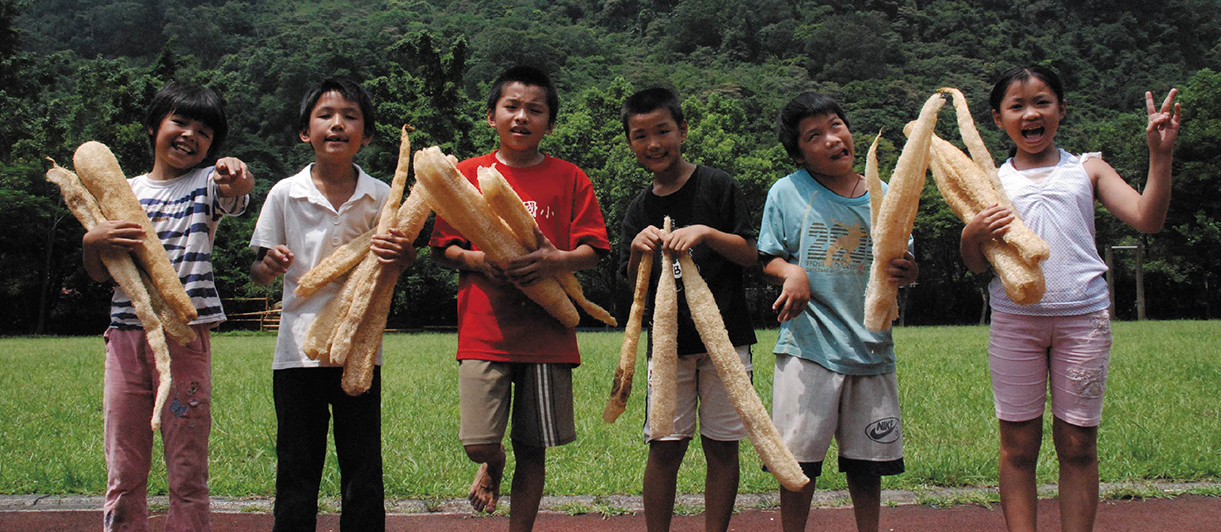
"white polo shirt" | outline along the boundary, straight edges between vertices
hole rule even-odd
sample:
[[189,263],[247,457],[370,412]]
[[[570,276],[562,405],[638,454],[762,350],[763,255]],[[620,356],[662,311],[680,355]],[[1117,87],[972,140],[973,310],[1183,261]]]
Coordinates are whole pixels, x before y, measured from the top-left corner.
[[[340,292],[346,275],[325,286],[309,297],[301,298],[294,294],[299,278],[341,246],[376,226],[379,213],[389,194],[389,185],[368,175],[359,166],[356,188],[352,196],[336,210],[313,183],[311,176],[312,163],[297,174],[281,180],[271,188],[264,203],[249,246],[257,253],[260,248],[270,249],[283,244],[293,253],[294,259],[284,277],[281,320],[273,363],[273,370],[292,368],[323,366],[322,362],[309,359],[302,350],[308,329],[323,306]],[[375,364],[382,364],[380,348]]]

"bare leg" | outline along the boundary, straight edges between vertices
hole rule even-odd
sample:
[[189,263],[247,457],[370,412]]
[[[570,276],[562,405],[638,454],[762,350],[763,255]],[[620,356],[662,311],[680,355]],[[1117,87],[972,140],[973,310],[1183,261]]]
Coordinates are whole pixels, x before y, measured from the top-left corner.
[[676,478],[690,440],[683,439],[672,441],[653,441],[649,443],[649,453],[643,480],[643,500],[647,530],[655,532],[669,530],[673,514],[676,491]]
[[999,421],[1000,433],[999,486],[1002,509],[1009,532],[1034,531],[1037,527],[1037,492],[1035,474],[1042,437],[1042,417],[1022,422]]
[[512,482],[512,492],[510,510],[510,531],[517,532],[532,531],[545,485],[545,448],[524,444],[514,443],[514,452],[516,465]]
[[503,445],[497,444],[468,445],[464,447],[468,457],[472,461],[480,464],[468,494],[468,499],[475,510],[490,512],[494,511],[499,497],[506,457]]
[[783,532],[802,532],[806,529],[806,525],[817,478],[811,477],[810,482],[798,492],[790,491],[781,486],[780,491],[780,502]]
[[880,476],[862,473],[847,473],[846,477],[850,496],[853,503],[853,508],[858,532],[877,532],[879,527],[880,505]]
[[1082,427],[1073,425],[1058,418],[1053,419],[1053,439],[1056,449],[1060,468],[1059,479],[1059,492],[1061,523],[1062,530],[1068,532],[1092,531],[1097,510],[1099,486],[1097,447],[1097,427]]
[[701,436],[702,445],[707,461],[707,468],[705,482],[705,531],[710,532],[724,532],[728,529],[738,489],[740,472],[739,467],[738,442],[714,440]]

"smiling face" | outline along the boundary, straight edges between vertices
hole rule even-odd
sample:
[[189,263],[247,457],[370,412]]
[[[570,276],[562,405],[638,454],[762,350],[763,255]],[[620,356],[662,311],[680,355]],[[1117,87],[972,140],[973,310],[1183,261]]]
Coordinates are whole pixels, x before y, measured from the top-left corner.
[[1044,155],[1055,151],[1054,139],[1059,123],[1065,116],[1066,106],[1046,83],[1034,76],[1024,80],[1014,81],[1007,89],[998,110],[993,110],[993,118],[997,126],[1006,132],[1016,145],[1018,153],[1033,156]]
[[336,91],[330,91],[319,97],[310,114],[307,128],[299,133],[301,140],[310,144],[314,150],[316,159],[320,161],[326,160],[339,163],[350,162],[361,147],[367,145],[371,139],[364,134],[364,118],[358,103],[348,99]]
[[529,152],[536,151],[544,136],[551,133],[553,127],[549,122],[549,109],[546,98],[546,92],[543,87],[515,82],[505,84],[494,109],[490,109],[487,116],[488,124],[496,130],[502,151]]
[[627,136],[630,148],[640,164],[657,175],[668,175],[674,172],[682,163],[681,145],[687,136],[687,121],[680,124],[676,123],[670,111],[665,108],[659,108],[647,113],[631,115],[627,118],[628,128]]
[[856,173],[853,169],[854,159],[854,146],[851,134],[843,120],[837,114],[824,114],[805,117],[798,122],[797,133],[797,146],[801,154],[795,161],[804,166],[810,173],[837,177]]
[[154,136],[154,174],[176,177],[197,166],[207,157],[213,138],[213,129],[202,122],[171,112],[164,117],[155,132],[150,130],[149,134]]

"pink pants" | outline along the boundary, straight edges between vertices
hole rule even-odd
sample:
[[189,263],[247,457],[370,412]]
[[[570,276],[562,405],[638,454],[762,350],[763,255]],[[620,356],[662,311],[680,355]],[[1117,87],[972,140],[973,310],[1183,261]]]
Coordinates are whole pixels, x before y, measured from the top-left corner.
[[1053,415],[1076,426],[1093,427],[1100,423],[1112,338],[1108,313],[1103,310],[1085,315],[1051,317],[1018,315],[993,311],[990,332],[989,358],[996,413],[1000,420],[1014,422],[1021,422],[1041,417],[1044,413],[1049,381]]
[[[154,437],[150,425],[158,379],[153,354],[142,330],[123,330],[111,328],[105,332],[107,351],[104,382],[104,446],[108,472],[108,481],[104,506],[104,530],[142,532],[149,531],[146,496]],[[168,339],[171,357],[171,391],[165,408],[161,415],[161,429],[168,481],[169,505],[165,527],[166,532],[210,531],[208,476],[208,443],[211,421],[211,380],[209,324],[192,326],[199,338],[187,346],[180,346]]]

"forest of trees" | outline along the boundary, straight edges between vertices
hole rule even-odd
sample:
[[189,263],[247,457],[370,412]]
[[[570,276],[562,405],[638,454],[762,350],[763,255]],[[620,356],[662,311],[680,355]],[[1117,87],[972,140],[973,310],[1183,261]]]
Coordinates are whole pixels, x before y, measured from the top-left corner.
[[[1008,140],[993,126],[986,100],[994,75],[1011,66],[1036,63],[1057,69],[1067,84],[1069,111],[1057,144],[1073,152],[1099,151],[1137,189],[1144,184],[1148,154],[1144,139],[1144,91],[1161,99],[1172,86],[1180,89],[1184,121],[1175,156],[1172,204],[1165,231],[1141,236],[1099,208],[1097,240],[1100,246],[1142,244],[1149,317],[1206,319],[1218,316],[1220,270],[1210,263],[1221,251],[1221,71],[1221,3],[1211,0],[1080,0],[505,0],[329,0],[317,2],[226,0],[0,0],[0,277],[0,334],[96,334],[106,326],[110,287],[90,281],[80,266],[81,228],[43,177],[49,156],[65,165],[80,142],[97,139],[112,147],[129,176],[151,169],[151,156],[141,123],[145,106],[159,88],[174,78],[206,84],[224,93],[230,120],[230,138],[222,152],[248,162],[259,181],[249,214],[222,222],[214,256],[217,285],[224,297],[279,297],[279,287],[258,288],[248,280],[249,238],[264,195],[274,182],[295,172],[313,157],[294,132],[300,97],[310,83],[335,74],[362,79],[378,103],[378,136],[357,160],[371,174],[388,180],[394,171],[399,125],[414,125],[414,147],[436,145],[462,159],[494,149],[494,132],[483,124],[486,84],[511,63],[534,64],[551,72],[562,92],[558,123],[542,150],[580,165],[593,181],[615,246],[626,203],[650,180],[626,147],[618,116],[620,104],[634,90],[660,84],[680,92],[691,128],[685,148],[689,160],[725,169],[740,183],[757,220],[769,185],[795,169],[772,133],[773,118],[786,101],[806,89],[828,93],[845,104],[860,149],[880,130],[884,179],[903,143],[902,127],[938,86],[962,88],[994,157],[1003,158]],[[976,323],[981,319],[986,278],[968,273],[956,253],[961,226],[928,180],[914,234],[922,278],[906,294],[906,324]],[[399,281],[390,326],[404,328],[453,325],[455,296],[456,276],[422,257]],[[613,255],[582,277],[590,298],[625,314],[626,293]],[[1119,316],[1135,318],[1132,255],[1119,253],[1116,271]],[[775,323],[769,308],[774,292],[755,271],[748,284],[758,326]],[[939,135],[958,139],[948,111],[938,126]]]

